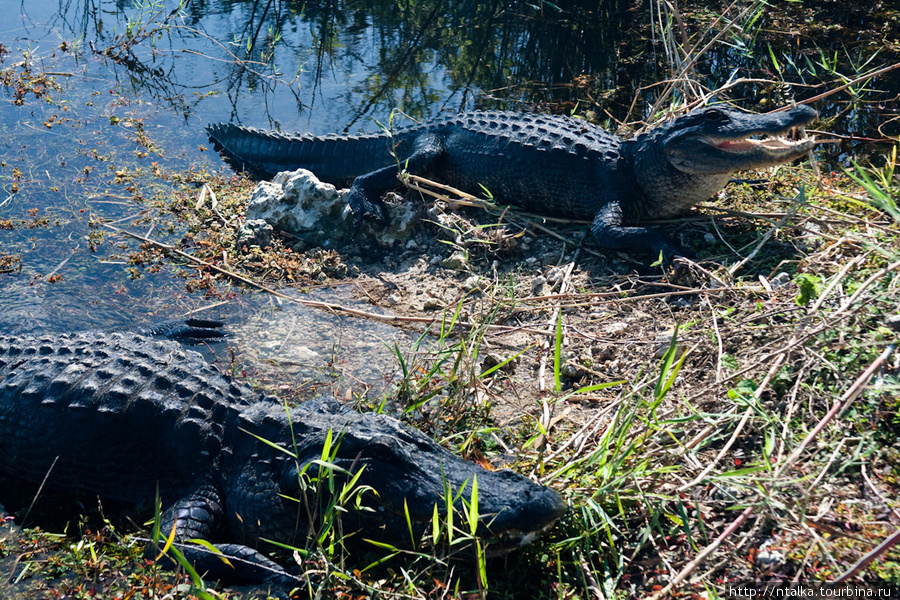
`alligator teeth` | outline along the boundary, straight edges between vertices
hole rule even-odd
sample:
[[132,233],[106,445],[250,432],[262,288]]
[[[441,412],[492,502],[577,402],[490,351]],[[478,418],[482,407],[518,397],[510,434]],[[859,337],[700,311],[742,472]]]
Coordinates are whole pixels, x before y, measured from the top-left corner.
[[[771,150],[779,150],[788,148],[802,144],[804,140],[796,140],[785,137],[778,136],[773,138],[767,138],[762,140],[756,141],[757,144]],[[755,140],[747,140],[751,142]]]
[[795,140],[804,140],[809,139],[804,126],[793,126],[789,131],[788,135],[790,139]]
[[[797,146],[805,144],[814,139],[807,137],[803,129],[802,135],[796,139],[790,139],[784,136],[767,137],[762,139],[754,138],[747,138],[740,140],[730,140],[713,144],[719,149],[734,152],[746,151],[753,147],[761,147],[771,151],[778,151],[787,150]],[[788,133],[793,137],[793,132]]]

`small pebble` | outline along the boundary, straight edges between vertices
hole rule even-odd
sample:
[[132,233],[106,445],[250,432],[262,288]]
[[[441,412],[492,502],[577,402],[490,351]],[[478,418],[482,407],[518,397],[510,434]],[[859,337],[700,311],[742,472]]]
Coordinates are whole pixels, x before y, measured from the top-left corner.
[[467,264],[467,257],[465,253],[461,251],[454,251],[450,256],[440,261],[442,267],[454,270],[462,270],[466,268]]
[[769,284],[774,288],[783,287],[791,283],[791,277],[788,273],[784,272],[780,272],[773,277],[769,280]]
[[547,282],[546,278],[540,275],[534,278],[534,280],[532,283],[532,296],[542,296],[546,294]]

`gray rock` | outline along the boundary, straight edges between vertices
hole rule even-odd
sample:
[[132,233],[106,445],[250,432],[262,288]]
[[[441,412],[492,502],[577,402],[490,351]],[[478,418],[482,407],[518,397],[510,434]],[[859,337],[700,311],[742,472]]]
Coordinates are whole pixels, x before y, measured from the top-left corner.
[[547,280],[543,275],[539,275],[535,277],[532,283],[532,287],[531,291],[533,296],[542,296],[550,293],[552,291],[547,284]]
[[450,256],[440,261],[440,265],[445,268],[453,270],[464,270],[467,266],[467,256],[465,252],[457,250],[457,251],[452,252]]
[[241,225],[237,234],[236,243],[236,248],[239,253],[243,248],[248,247],[256,246],[260,248],[264,248],[271,245],[274,232],[273,227],[263,219],[252,219],[246,221]]
[[900,315],[893,315],[886,318],[886,325],[894,331],[900,332]]
[[472,275],[465,280],[462,285],[463,289],[470,292],[482,291],[488,287],[488,282],[484,279],[476,275]]
[[780,272],[769,280],[770,285],[774,288],[778,288],[783,287],[790,284],[792,280],[791,276],[785,272]]
[[757,565],[763,568],[773,568],[785,562],[785,556],[783,552],[769,548],[774,544],[774,540],[767,540],[760,546],[755,559]]
[[430,311],[442,309],[444,305],[439,299],[435,298],[427,298],[423,303],[423,311]]
[[492,368],[502,364],[503,366],[499,367],[497,371],[511,373],[515,372],[516,366],[518,363],[518,358],[514,358],[505,363],[510,358],[494,352],[490,352],[485,355],[482,361],[482,374]]

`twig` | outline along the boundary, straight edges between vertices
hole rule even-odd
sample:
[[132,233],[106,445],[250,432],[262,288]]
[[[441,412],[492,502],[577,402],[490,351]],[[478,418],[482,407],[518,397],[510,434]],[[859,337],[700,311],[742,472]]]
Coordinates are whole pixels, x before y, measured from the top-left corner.
[[665,596],[685,579],[689,576],[692,571],[704,561],[706,557],[716,550],[721,544],[725,540],[753,514],[754,510],[754,506],[748,506],[713,542],[706,547],[672,579],[673,580],[661,590],[652,596],[650,600],[658,600]]
[[895,518],[900,519],[900,513],[892,506],[890,501],[881,493],[871,480],[867,472],[866,466],[866,462],[861,462],[861,473],[870,490],[877,496],[878,496],[885,505],[893,514]]
[[[807,495],[811,494],[814,490],[818,490],[819,482],[829,473],[831,466],[842,451],[848,439],[849,438],[842,438],[835,447],[824,466],[821,467],[819,475],[816,478],[807,488],[806,493]],[[852,438],[857,440],[859,438]]]
[[709,309],[710,311],[710,318],[717,343],[716,374],[716,382],[720,382],[722,378],[722,360],[724,353],[724,347],[721,333],[719,329],[715,308],[710,301],[708,297],[704,297],[704,301]]
[[[749,403],[740,421],[727,442],[712,461],[690,482],[681,486],[677,491],[682,492],[689,489],[703,480],[730,450],[732,446],[737,440],[744,427],[755,410],[753,403]],[[767,387],[772,378],[776,375],[779,370],[788,356],[787,351],[777,356],[763,380],[754,392],[754,399],[758,401]]]
[[[563,340],[554,338],[556,342],[552,342],[549,336],[544,338],[538,373],[539,393],[542,405],[542,414],[541,421],[543,434],[536,441],[536,447],[542,448],[546,437],[549,433],[551,425],[552,409],[546,399],[547,392],[546,388],[545,375],[547,358],[554,343],[559,345],[563,345]],[[580,243],[574,253],[572,259],[566,267],[566,271],[560,281],[559,288],[560,295],[565,294],[567,285],[572,272],[579,258],[581,247]],[[562,312],[561,306],[557,305],[548,323],[548,331],[555,331],[558,325],[561,326]],[[584,235],[580,241],[584,242]]]
[[807,365],[802,365],[795,376],[795,381],[786,410],[784,412],[782,433],[779,442],[779,448],[776,457],[776,462],[780,462],[784,456],[786,440],[790,439],[790,428],[795,410],[797,405],[797,397],[798,391],[801,385],[805,380],[805,376]]
[[[711,423],[697,434],[688,442],[684,444],[681,449],[681,454],[686,454],[687,451],[695,447],[709,436],[713,432],[718,429],[718,425],[715,423]],[[736,411],[737,407],[735,404],[721,416],[726,416],[730,415]]]
[[578,560],[584,576],[587,582],[587,589],[591,592],[591,596],[597,600],[605,600],[606,597],[603,593],[596,579],[592,574],[589,563],[585,558],[583,552],[579,550],[578,555]]
[[75,254],[78,249],[79,249],[80,245],[76,245],[72,250],[69,256],[67,257],[61,262],[51,271],[44,276],[48,278],[51,277],[55,274],[64,266],[68,263]]
[[833,582],[834,585],[840,584],[848,580],[858,572],[870,564],[873,560],[886,552],[900,540],[900,530],[897,530],[872,550],[865,555],[850,568],[836,579]]
[[857,289],[841,306],[836,312],[835,317],[840,316],[846,313],[852,305],[856,303],[860,296],[873,284],[883,279],[887,274],[900,268],[900,260],[887,266],[876,272],[861,284]]
[[823,291],[819,295],[818,300],[810,307],[810,312],[815,312],[819,310],[828,296],[838,283],[843,280],[852,268],[868,259],[870,252],[866,252],[849,261],[841,270],[827,285]]
[[[740,19],[753,10],[758,6],[759,2],[751,2],[740,12],[736,18],[729,22],[716,33],[700,50],[695,52],[692,56],[687,57],[673,80],[668,81],[665,88],[650,111],[651,116],[657,114],[663,104],[671,93],[674,86],[674,81],[683,80],[685,75],[709,49],[713,47],[717,41],[732,29]],[[722,17],[719,17],[707,30],[707,32],[712,31]],[[727,13],[733,7],[737,4],[736,0],[727,7],[723,14]]]
[[[103,223],[105,227],[186,259],[193,263],[221,274],[258,289],[279,298],[302,305],[357,317],[391,323],[419,323],[426,324],[428,329],[437,323],[437,318],[403,316],[397,315],[385,315],[363,311],[332,303],[297,298],[278,291],[231,271],[194,257],[171,246],[155,240]],[[516,326],[506,326],[490,324],[483,324],[461,321],[456,321],[456,325],[467,329],[482,328],[492,331],[513,331],[530,333],[543,336],[555,336],[555,331],[546,331]]]
[[842,412],[848,408],[871,378],[887,360],[894,351],[894,346],[890,344],[859,377],[821,420],[787,459],[781,465],[774,475],[776,479],[796,460],[806,447],[834,416]]
[[[576,432],[569,436],[566,441],[545,457],[544,462],[548,463],[556,458],[572,445],[579,441],[578,448],[574,451],[575,456],[580,454],[587,442],[592,439],[594,435],[602,424],[602,419],[613,409],[617,408],[621,402],[621,398],[599,410]],[[587,433],[589,427],[591,431]]]
[[[452,205],[480,208],[494,215],[500,215],[509,223],[523,229],[532,228],[566,243],[576,246],[580,243],[570,239],[540,224],[537,220],[562,224],[579,225],[587,225],[590,221],[548,216],[514,210],[514,216],[524,218],[524,223],[515,218],[510,218],[510,211],[508,206],[503,207],[448,185],[433,181],[420,176],[404,173],[400,177],[401,182],[408,188],[442,201]],[[601,253],[583,247],[582,251],[597,257],[603,257]],[[445,193],[436,192],[428,187],[435,187]]]
[[47,470],[42,481],[34,495],[31,502],[22,519],[22,526],[26,523],[29,515],[43,490],[51,473],[58,461],[59,457],[58,454],[53,460],[50,466]]
[[[569,295],[572,299],[585,298],[586,302],[576,302],[565,304],[560,304],[560,308],[574,308],[591,306],[596,303],[590,300],[599,300],[607,304],[629,303],[655,299],[664,299],[674,296],[680,296],[704,294],[713,294],[729,292],[736,292],[760,294],[766,291],[760,286],[755,287],[746,286],[742,287],[704,288],[671,291],[635,296],[623,297],[623,291],[588,293]],[[558,298],[561,295],[555,294],[541,297],[533,297],[521,299],[520,302]]]
[[[895,69],[900,68],[900,62],[899,62],[858,77],[835,88],[829,89],[829,90],[811,98],[804,100],[803,104],[808,104],[829,96],[834,94],[863,81],[876,77]],[[786,110],[790,107],[785,107],[778,110]]]
[[[900,268],[900,261],[884,268],[864,282],[853,296],[838,310],[832,315],[832,320],[806,332],[801,335],[796,334],[781,348],[762,356],[753,364],[729,375],[723,381],[739,379],[773,356],[793,348],[805,342],[809,338],[834,328],[837,321],[851,316],[855,311],[850,311],[851,306],[866,288],[874,282],[884,277],[887,273]],[[709,392],[707,387],[693,396],[692,398],[700,397]]]

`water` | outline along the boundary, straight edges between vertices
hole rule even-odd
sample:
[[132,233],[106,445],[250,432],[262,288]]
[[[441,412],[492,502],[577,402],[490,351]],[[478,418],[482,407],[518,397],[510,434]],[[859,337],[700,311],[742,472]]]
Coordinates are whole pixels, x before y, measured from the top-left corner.
[[[4,82],[0,95],[0,268],[13,270],[0,276],[0,329],[19,332],[125,327],[207,309],[207,314],[245,322],[262,313],[273,327],[297,328],[298,309],[266,312],[270,299],[232,288],[227,303],[186,292],[184,282],[170,266],[133,278],[123,257],[137,244],[104,231],[98,219],[142,233],[159,234],[147,199],[134,198],[147,186],[163,194],[167,184],[154,174],[194,169],[227,169],[210,149],[202,127],[212,121],[233,121],[252,126],[319,133],[373,131],[397,109],[418,118],[476,108],[536,108],[560,113],[583,107],[619,120],[644,116],[657,89],[647,86],[668,76],[649,40],[645,7],[621,0],[560,2],[342,1],[319,2],[192,0],[182,10],[170,0],[153,4],[91,0],[21,2],[1,0],[0,56]],[[780,41],[771,35],[722,46],[701,62],[701,78],[713,88],[733,76],[759,76],[767,56],[777,55],[780,67],[809,87],[835,76],[820,64],[815,75],[816,41],[792,35]],[[834,130],[870,136],[887,120],[884,134],[895,135],[897,125],[888,120],[900,87],[890,73],[858,97],[836,94],[816,104]],[[832,28],[821,34],[823,40],[845,44],[848,59],[834,68],[850,72],[871,54],[863,28],[854,35],[846,26],[875,27],[850,11],[828,6],[812,9],[792,7],[791,25],[810,27],[806,10],[832,10],[828,18],[843,24],[844,37],[835,41]],[[310,339],[308,356],[297,376],[333,382],[334,340],[350,323],[321,324],[319,315],[299,323]],[[750,108],[780,104],[792,95],[809,98],[823,88],[747,85],[735,94]],[[388,371],[392,359],[386,345],[407,338],[404,332],[364,323],[352,335],[372,341],[370,359]],[[831,154],[844,161],[854,145]],[[788,26],[768,15],[774,30]],[[881,60],[888,64],[892,50],[887,47]]]

